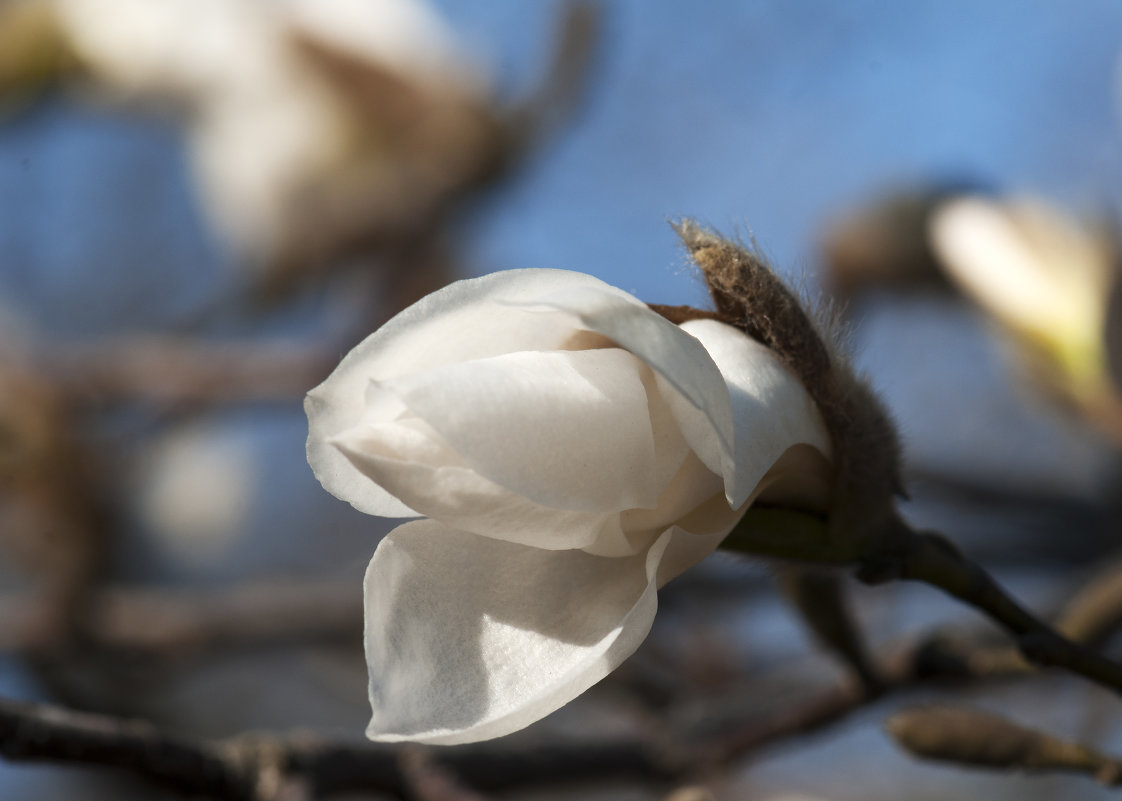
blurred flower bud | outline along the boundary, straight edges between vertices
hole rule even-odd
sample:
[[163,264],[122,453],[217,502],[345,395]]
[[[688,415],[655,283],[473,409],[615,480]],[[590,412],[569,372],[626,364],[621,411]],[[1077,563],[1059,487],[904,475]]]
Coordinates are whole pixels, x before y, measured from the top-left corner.
[[1110,376],[1106,341],[1107,299],[1117,279],[1116,248],[1103,232],[1092,231],[1040,201],[1025,199],[1000,202],[966,197],[947,204],[931,217],[930,237],[947,275],[958,289],[981,308],[1007,334],[1022,359],[1045,389],[1122,437],[1122,421],[1117,392]]
[[976,195],[982,190],[975,183],[949,180],[933,184],[891,191],[867,205],[838,216],[831,221],[822,237],[821,248],[826,273],[825,280],[834,295],[846,302],[856,299],[863,293],[880,288],[903,290],[945,285],[946,281],[928,237],[929,218],[940,207],[954,198],[969,194]]
[[[421,0],[40,0],[0,8],[0,84],[37,82],[60,62],[60,51],[72,55],[86,83],[116,101],[142,101],[183,113],[201,197],[210,220],[242,258],[258,269],[262,286],[275,291],[305,279],[348,255],[422,233],[457,194],[496,170],[505,137],[481,70],[458,52],[443,21]],[[32,36],[36,44],[5,49],[4,42],[17,23],[27,34],[10,34],[19,43]]]

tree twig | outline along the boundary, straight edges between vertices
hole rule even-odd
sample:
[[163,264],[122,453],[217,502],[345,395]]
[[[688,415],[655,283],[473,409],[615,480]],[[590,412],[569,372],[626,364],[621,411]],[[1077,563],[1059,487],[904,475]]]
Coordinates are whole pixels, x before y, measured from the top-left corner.
[[512,746],[501,742],[430,751],[410,745],[409,750],[423,752],[425,777],[419,777],[410,757],[402,764],[403,747],[357,742],[344,742],[311,735],[254,735],[213,742],[172,736],[147,723],[76,712],[45,705],[0,700],[0,755],[17,762],[50,761],[120,768],[186,795],[201,794],[231,801],[270,801],[293,780],[304,782],[315,799],[347,792],[372,791],[407,796],[421,779],[434,800],[438,789],[465,784],[483,792],[626,778],[665,783],[683,771],[646,744],[636,741],[589,741]]
[[331,348],[282,343],[208,342],[156,337],[116,340],[44,351],[43,360],[60,392],[69,397],[97,403],[146,402],[164,405],[289,400],[298,399],[331,371],[339,355]]
[[[318,581],[249,583],[226,590],[188,590],[109,587],[91,593],[84,617],[83,642],[98,649],[159,655],[180,655],[221,647],[256,647],[273,644],[322,640],[359,641],[362,628],[361,591],[352,583],[323,580]],[[37,598],[28,595],[0,599],[0,652],[25,653],[43,638],[35,629]]]
[[252,778],[232,755],[210,745],[168,736],[149,724],[75,712],[43,705],[21,703],[0,699],[0,754],[12,761],[51,761],[121,768],[186,794],[202,793],[233,801],[249,801],[255,797]]
[[923,582],[937,588],[975,608],[1011,633],[1024,657],[1041,667],[1060,667],[1122,694],[1122,666],[1079,644],[1068,639],[1020,605],[987,572],[960,553],[947,539],[933,533],[916,533],[899,516],[892,520],[889,528],[873,540],[831,537],[828,521],[820,516],[783,508],[756,506],[749,509],[721,546],[755,555],[840,567],[856,566],[855,577],[870,585],[903,579]]
[[901,537],[899,552],[887,558],[892,564],[887,574],[880,574],[887,565],[879,560],[863,567],[859,575],[877,582],[889,577],[920,581],[938,588],[979,610],[1012,634],[1025,658],[1040,666],[1062,668],[1122,694],[1122,666],[1063,636],[1019,604],[980,567],[967,559],[944,538],[930,534],[908,534]]

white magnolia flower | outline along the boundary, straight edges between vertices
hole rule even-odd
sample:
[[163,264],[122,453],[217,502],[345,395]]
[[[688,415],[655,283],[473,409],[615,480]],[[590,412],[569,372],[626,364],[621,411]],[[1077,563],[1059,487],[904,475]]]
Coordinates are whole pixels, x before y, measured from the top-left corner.
[[376,549],[365,579],[366,645],[373,716],[367,734],[374,740],[454,744],[492,738],[520,729],[568,702],[617,667],[646,637],[656,611],[656,589],[711,553],[755,499],[818,505],[824,500],[830,445],[818,411],[800,383],[768,350],[730,326],[706,318],[675,326],[627,293],[581,273],[522,269],[451,284],[404,311],[354,349],[305,402],[310,424],[307,458],[324,487],[365,513],[388,516],[427,516],[396,528]]
[[933,217],[930,224],[931,243],[952,282],[1010,334],[1023,351],[1049,372],[1048,379],[1064,394],[1077,402],[1089,401],[1105,391],[1106,355],[1103,337],[1108,295],[1115,270],[1113,250],[1104,239],[1085,229],[1059,211],[1037,201],[1025,199],[1001,202],[978,198],[965,198],[946,203]]
[[356,67],[387,76],[384,80],[414,91],[432,107],[486,105],[487,89],[481,73],[458,52],[446,24],[423,0],[44,0],[55,15],[63,42],[98,87],[121,97],[179,103],[190,113],[189,141],[204,203],[212,221],[241,253],[262,264],[289,251],[294,237],[307,236],[308,213],[357,195],[365,183],[394,175],[390,165],[413,158],[394,137],[401,134],[378,128],[380,107],[361,107],[306,51],[311,46],[332,53]]

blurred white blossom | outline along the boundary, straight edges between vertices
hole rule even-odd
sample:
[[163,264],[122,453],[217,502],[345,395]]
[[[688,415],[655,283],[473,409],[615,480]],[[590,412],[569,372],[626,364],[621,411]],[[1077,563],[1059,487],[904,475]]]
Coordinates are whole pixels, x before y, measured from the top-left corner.
[[450,171],[454,185],[460,165],[486,136],[487,83],[480,70],[459,53],[444,22],[421,0],[21,0],[52,9],[54,32],[37,22],[35,31],[45,40],[53,38],[91,84],[118,99],[161,103],[185,113],[200,192],[210,219],[251,264],[274,269],[278,260],[332,256],[335,243],[303,240],[360,238],[364,222],[387,213],[370,199],[371,184],[405,196],[407,188],[424,182],[416,170]]
[[969,197],[948,202],[933,215],[930,226],[931,243],[951,281],[1008,333],[1030,365],[1037,369],[1051,389],[1078,405],[1099,403],[1110,390],[1104,334],[1108,298],[1115,276],[1114,251],[1107,238],[1080,225],[1058,210],[1033,199],[1000,201]]
[[192,567],[206,565],[230,558],[230,548],[245,533],[252,510],[258,472],[251,443],[243,436],[219,426],[196,424],[174,431],[159,440],[145,455],[138,484],[138,511],[147,528],[174,557]]
[[767,349],[730,326],[707,318],[675,326],[627,293],[578,272],[522,269],[451,284],[402,312],[347,355],[330,378],[308,395],[308,460],[325,488],[367,514],[428,517],[396,528],[377,548],[366,575],[366,651],[370,674],[371,738],[453,744],[500,736],[526,726],[568,702],[619,665],[646,637],[656,611],[656,589],[714,551],[752,502],[770,493],[823,508],[829,473],[829,439],[819,414],[800,382]]

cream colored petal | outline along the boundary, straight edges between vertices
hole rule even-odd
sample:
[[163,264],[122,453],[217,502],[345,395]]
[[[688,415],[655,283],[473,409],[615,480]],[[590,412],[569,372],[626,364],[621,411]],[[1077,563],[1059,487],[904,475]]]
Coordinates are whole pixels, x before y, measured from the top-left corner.
[[712,320],[695,320],[683,324],[681,328],[698,339],[720,369],[730,397],[735,428],[735,455],[732,469],[726,468],[723,474],[727,500],[733,508],[739,508],[750,496],[762,478],[789,448],[798,444],[809,444],[828,456],[831,450],[830,440],[819,411],[798,379],[770,350],[731,326]]
[[328,440],[361,422],[366,412],[365,397],[370,380],[382,381],[466,360],[484,358],[519,350],[547,350],[562,347],[576,334],[571,317],[563,314],[542,315],[511,304],[532,304],[556,292],[573,287],[602,287],[604,291],[619,292],[588,275],[557,270],[519,270],[494,273],[480,278],[455,282],[405,309],[350,351],[326,380],[308,394],[304,406],[310,422],[306,458],[325,489],[365,513],[394,517],[416,514],[405,505],[372,483]]
[[671,538],[658,568],[657,585],[662,586],[705,558],[716,549],[753,503],[765,499],[770,503],[788,504],[817,511],[823,510],[829,497],[832,473],[830,464],[816,447],[797,444],[785,451],[755,486],[744,505],[737,510],[729,507],[723,493],[719,492],[680,518],[669,531]]
[[710,555],[718,548],[721,542],[739,519],[741,514],[737,513],[724,529],[713,533],[697,534],[686,530],[679,526],[673,526],[662,535],[659,542],[666,542],[666,547],[655,574],[655,585],[660,588]]
[[442,436],[468,466],[486,478],[540,505],[575,511],[608,513],[634,507],[655,506],[660,488],[656,483],[655,454],[646,393],[638,371],[643,367],[633,355],[617,348],[581,351],[523,352],[454,364],[388,381],[381,385]]
[[643,553],[630,558],[600,558],[577,551],[546,551],[457,532],[432,521],[417,521],[398,527],[381,543],[369,565],[365,583],[366,622],[365,637],[373,715],[367,734],[374,740],[456,744],[493,738],[521,729],[562,706],[612,671],[644,641],[654,617],[659,566],[673,536],[668,532]]
[[727,509],[728,504],[724,496],[722,477],[708,469],[691,450],[672,480],[668,482],[655,509],[630,509],[621,516],[621,524],[624,531],[630,533],[649,532],[661,532],[713,497],[718,497]]
[[683,336],[682,330],[627,293],[611,287],[584,287],[559,288],[540,308],[565,312],[571,315],[578,327],[603,335],[639,357],[656,372],[658,386],[687,442],[707,466],[716,472],[731,470],[733,423],[727,390],[713,361],[693,337]]
[[468,467],[442,437],[423,421],[407,416],[388,423],[358,427],[337,437],[335,442],[365,475],[418,512],[453,527],[479,535],[546,549],[569,549],[586,547],[605,537],[614,539],[620,536],[618,515],[559,510],[540,506],[482,477]]

